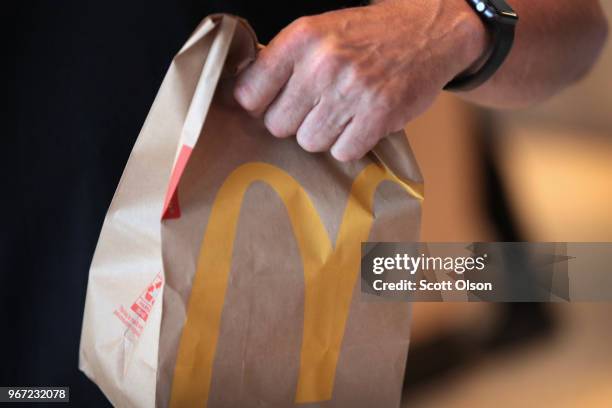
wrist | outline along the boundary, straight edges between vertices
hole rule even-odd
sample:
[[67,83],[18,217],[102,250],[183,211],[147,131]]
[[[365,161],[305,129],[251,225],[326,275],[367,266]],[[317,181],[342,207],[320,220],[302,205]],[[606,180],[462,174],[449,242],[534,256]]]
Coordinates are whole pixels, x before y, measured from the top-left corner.
[[451,79],[461,75],[476,72],[486,59],[489,49],[490,36],[484,23],[467,2],[466,0],[446,0],[444,8],[446,8],[445,12],[453,30],[453,39],[455,44],[454,51],[450,57],[455,62],[457,63],[453,64],[453,71]]
[[[443,86],[459,75],[477,71],[488,55],[490,38],[485,24],[473,10],[466,0],[379,0],[373,2],[373,6],[382,8],[399,19],[397,27],[404,26],[408,36],[402,38],[403,44],[407,46],[406,37],[419,48],[419,42],[428,43],[426,47],[429,51],[431,58],[432,68],[439,73],[439,81]],[[419,27],[415,33],[415,24]]]

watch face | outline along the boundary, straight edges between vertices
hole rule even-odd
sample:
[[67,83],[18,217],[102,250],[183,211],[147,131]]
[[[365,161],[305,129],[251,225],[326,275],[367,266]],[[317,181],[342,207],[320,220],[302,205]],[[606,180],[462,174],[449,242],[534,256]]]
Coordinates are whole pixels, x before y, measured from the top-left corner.
[[469,1],[476,12],[479,13],[483,20],[490,23],[495,24],[499,23],[512,25],[516,24],[518,17],[512,8],[503,0],[469,0]]
[[[503,0],[486,0],[488,1],[477,0],[478,2],[482,2],[486,3],[488,7],[485,7],[485,9],[489,9],[493,12],[495,16],[494,18],[499,21],[508,24],[515,24],[518,19],[518,16],[512,8]],[[488,11],[486,10],[483,12],[485,13]]]

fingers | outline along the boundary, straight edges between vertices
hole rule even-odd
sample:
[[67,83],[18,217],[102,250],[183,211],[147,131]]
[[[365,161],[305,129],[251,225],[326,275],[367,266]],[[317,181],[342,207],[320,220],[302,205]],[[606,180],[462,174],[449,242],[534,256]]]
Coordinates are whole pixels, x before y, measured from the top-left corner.
[[349,110],[330,98],[323,97],[319,103],[310,111],[299,128],[296,137],[298,144],[305,150],[311,152],[320,152],[328,150],[351,120],[352,116]]
[[358,115],[349,123],[331,148],[331,153],[334,158],[343,162],[360,159],[376,145],[380,139],[384,137],[386,133],[385,129],[380,125],[380,121],[366,115]]
[[347,45],[339,40],[344,32],[334,35],[329,34],[330,28],[337,26],[324,23],[328,17],[301,17],[278,34],[269,45],[261,51],[256,61],[242,72],[236,82],[234,96],[238,103],[250,113],[263,119],[268,130],[276,137],[286,137],[295,135],[300,146],[310,152],[319,152],[331,149],[331,154],[340,161],[347,161],[361,158],[394,126],[395,120],[391,120],[392,106],[406,105],[398,101],[398,86],[389,85],[390,77],[379,73],[388,71],[386,66],[378,66],[374,60],[365,59],[360,47]]
[[[233,95],[240,105],[255,116],[261,116],[280,94],[293,74],[295,67],[307,65],[303,60],[304,55],[318,36],[317,31],[313,28],[310,17],[302,17],[292,23],[284,29],[273,39],[269,45],[261,50],[256,60],[242,72],[237,80]],[[295,92],[297,88],[293,89],[289,92]],[[280,108],[284,108],[281,103]]]
[[291,76],[293,68],[293,59],[288,55],[283,55],[282,50],[282,44],[276,45],[273,43],[269,46],[261,50],[256,60],[242,72],[237,80],[234,90],[234,97],[241,106],[255,116],[261,116],[276,97],[281,89],[283,88]]
[[277,97],[268,108],[264,117],[264,122],[267,128],[274,136],[282,138],[295,135],[307,114],[313,108],[315,101],[311,85],[297,74],[294,74],[290,79]]

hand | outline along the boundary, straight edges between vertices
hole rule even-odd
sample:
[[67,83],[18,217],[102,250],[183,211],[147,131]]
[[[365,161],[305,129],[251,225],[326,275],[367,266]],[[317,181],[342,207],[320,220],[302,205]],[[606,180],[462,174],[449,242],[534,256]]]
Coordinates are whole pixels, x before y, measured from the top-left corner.
[[389,0],[375,5],[335,11],[319,15],[300,18],[280,32],[239,77],[234,92],[235,99],[254,116],[264,116],[265,125],[274,136],[283,138],[295,135],[299,144],[307,151],[318,152],[329,150],[337,160],[346,161],[360,158],[375,146],[378,141],[389,133],[402,129],[405,124],[428,108],[446,83],[475,63],[486,49],[486,32],[480,21],[464,0]]

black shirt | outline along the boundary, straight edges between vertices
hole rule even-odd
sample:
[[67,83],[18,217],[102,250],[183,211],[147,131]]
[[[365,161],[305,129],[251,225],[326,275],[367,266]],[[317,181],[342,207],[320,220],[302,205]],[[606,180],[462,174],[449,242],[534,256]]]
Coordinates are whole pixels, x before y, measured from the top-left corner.
[[262,43],[266,43],[282,28],[298,17],[362,3],[354,0],[331,1],[317,0],[287,1],[159,0],[97,1],[23,1],[6,19],[16,25],[16,37],[5,53],[5,63],[15,63],[14,79],[10,85],[11,117],[3,142],[2,161],[4,210],[0,245],[0,315],[1,339],[0,385],[54,385],[71,387],[71,403],[90,406],[108,404],[100,392],[77,369],[78,347],[88,271],[103,219],[131,149],[173,56],[202,18],[211,13],[226,12],[245,17],[255,29]]

